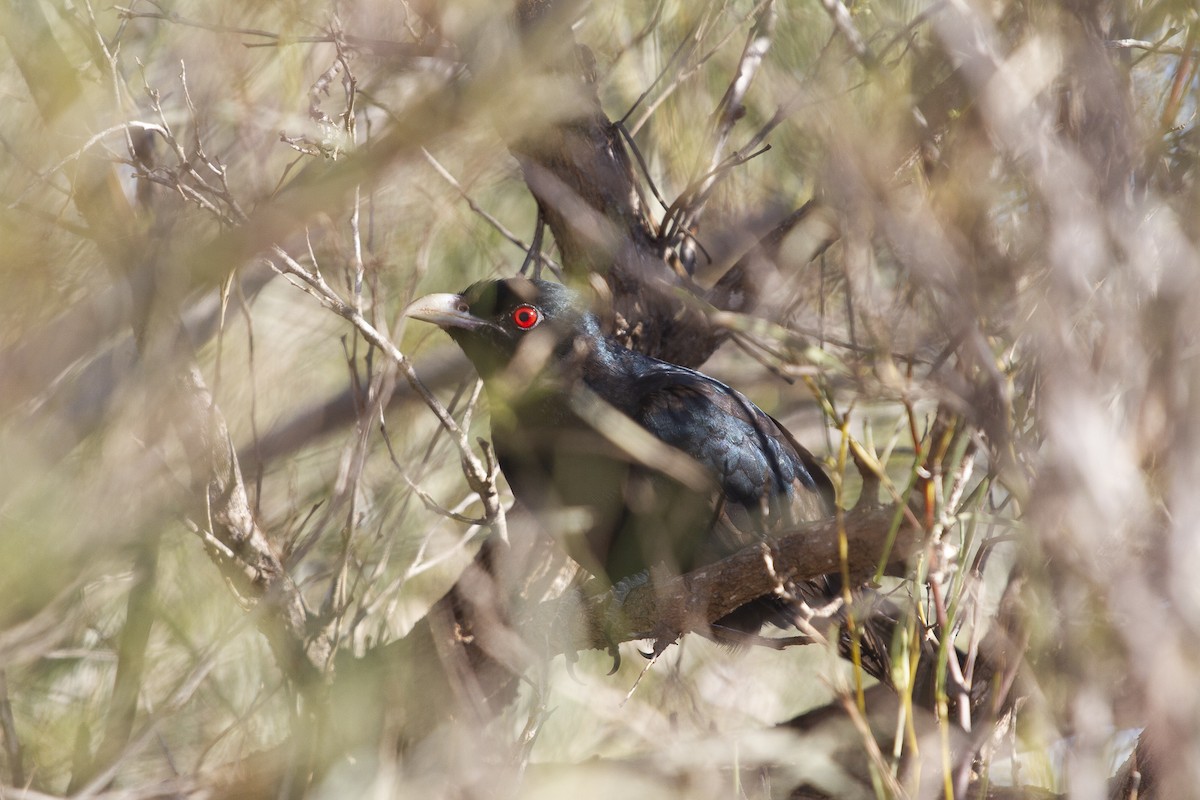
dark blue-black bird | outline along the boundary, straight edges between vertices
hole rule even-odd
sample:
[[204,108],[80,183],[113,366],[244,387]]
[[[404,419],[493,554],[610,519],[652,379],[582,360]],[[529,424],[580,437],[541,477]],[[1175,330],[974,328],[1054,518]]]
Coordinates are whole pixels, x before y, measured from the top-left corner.
[[[516,499],[539,516],[586,571],[613,584],[637,578],[660,564],[679,574],[718,560],[750,543],[834,513],[834,487],[817,461],[783,426],[734,389],[696,371],[635,352],[604,336],[598,320],[569,289],[557,284],[516,278],[475,284],[462,293],[429,295],[408,306],[408,316],[440,325],[457,343],[481,375],[489,399],[494,449]],[[789,613],[783,601],[771,596],[742,608],[714,624],[713,638],[732,642],[769,622],[787,623]],[[832,581],[810,584],[811,600],[837,591]]]

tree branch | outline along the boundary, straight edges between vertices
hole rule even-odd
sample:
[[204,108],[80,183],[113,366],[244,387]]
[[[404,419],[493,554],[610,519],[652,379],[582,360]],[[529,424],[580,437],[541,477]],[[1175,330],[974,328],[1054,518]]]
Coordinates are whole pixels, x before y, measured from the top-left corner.
[[[634,588],[619,604],[611,591],[585,601],[581,613],[568,621],[566,629],[555,637],[563,649],[604,649],[613,643],[648,638],[670,642],[687,632],[702,630],[746,603],[773,593],[786,594],[788,584],[819,578],[840,571],[838,522],[831,518],[804,526],[787,535],[743,549],[728,558],[679,577]],[[848,566],[851,579],[865,579],[874,573],[886,552],[889,566],[901,566],[921,546],[921,532],[904,517],[889,552],[887,535],[896,518],[904,510],[896,506],[878,506],[853,510],[845,515],[845,536],[848,547]],[[535,612],[536,616],[555,618],[562,612],[557,601],[550,601]]]

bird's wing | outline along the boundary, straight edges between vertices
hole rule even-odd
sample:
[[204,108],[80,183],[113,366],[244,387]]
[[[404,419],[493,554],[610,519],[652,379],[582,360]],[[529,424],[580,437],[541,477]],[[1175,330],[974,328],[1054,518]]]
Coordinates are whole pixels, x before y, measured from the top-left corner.
[[833,512],[833,486],[814,458],[777,422],[740,393],[723,384],[694,371],[659,361],[645,371],[638,384],[642,390],[635,417],[640,424],[662,441],[686,453],[715,475],[723,494],[730,522],[743,532],[769,533],[803,521],[824,518]]

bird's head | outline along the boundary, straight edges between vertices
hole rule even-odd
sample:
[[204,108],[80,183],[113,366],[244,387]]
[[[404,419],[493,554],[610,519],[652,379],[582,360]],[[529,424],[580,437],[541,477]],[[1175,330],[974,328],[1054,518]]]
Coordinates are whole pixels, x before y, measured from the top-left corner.
[[406,316],[438,325],[452,337],[470,359],[486,382],[504,372],[529,375],[541,371],[541,366],[569,358],[578,346],[600,338],[597,321],[581,307],[575,294],[564,286],[539,280],[514,278],[479,282],[459,294],[431,294],[414,301],[404,312]]

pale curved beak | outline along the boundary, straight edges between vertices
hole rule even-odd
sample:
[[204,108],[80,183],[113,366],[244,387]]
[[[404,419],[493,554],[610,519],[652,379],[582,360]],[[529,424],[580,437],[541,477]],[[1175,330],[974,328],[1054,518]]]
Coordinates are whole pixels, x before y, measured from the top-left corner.
[[467,303],[461,295],[446,293],[439,293],[424,296],[414,301],[403,310],[402,315],[418,320],[429,322],[444,328],[474,329],[489,324],[485,321],[470,314]]

